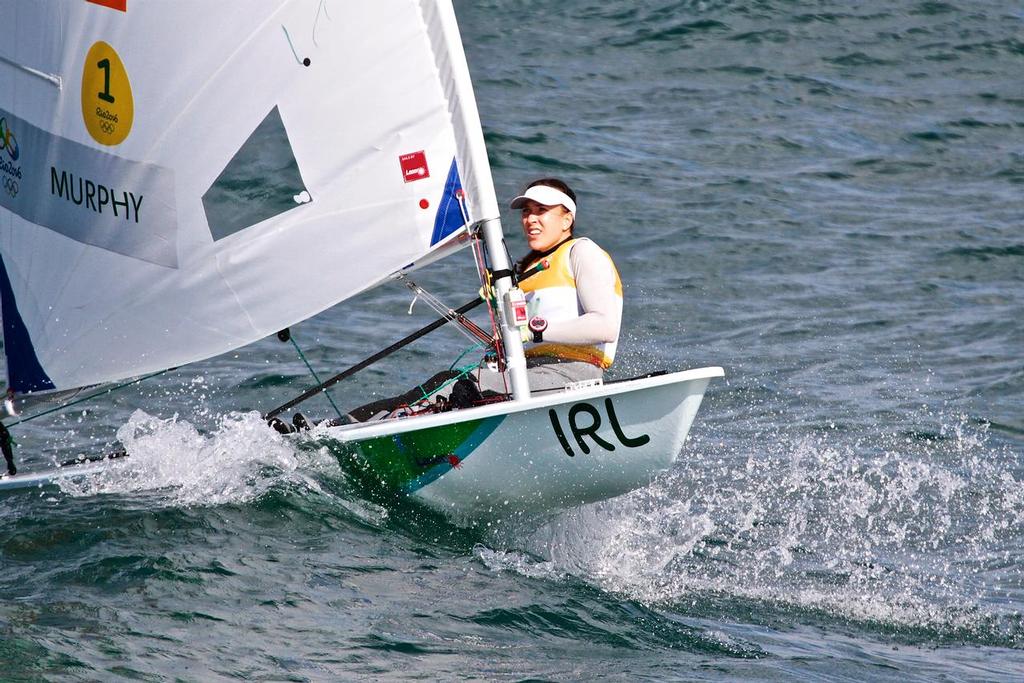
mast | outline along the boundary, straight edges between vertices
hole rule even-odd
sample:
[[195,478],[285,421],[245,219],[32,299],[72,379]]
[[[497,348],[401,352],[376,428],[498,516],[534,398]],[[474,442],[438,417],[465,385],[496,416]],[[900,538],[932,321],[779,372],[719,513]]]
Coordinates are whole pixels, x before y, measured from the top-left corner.
[[[499,310],[499,326],[505,353],[506,365],[514,401],[529,399],[530,395],[525,355],[520,329],[516,324],[515,301],[523,302],[523,295],[514,284],[512,278],[512,266],[508,259],[505,247],[500,219],[485,220],[481,227],[482,234],[495,277],[494,287]],[[525,302],[522,315],[525,319]]]
[[[512,268],[505,246],[499,211],[473,88],[451,0],[423,3],[424,17],[428,27],[439,29],[438,33],[429,30],[431,36],[439,35],[445,44],[435,46],[435,54],[448,57],[437,62],[443,75],[454,124],[459,161],[464,165],[466,200],[472,216],[481,217],[475,222],[481,231],[494,276],[493,285],[498,303],[499,325],[513,401],[529,399],[530,394],[523,343],[513,307],[515,300],[522,301],[522,297],[512,278]],[[431,4],[437,12],[432,17]]]

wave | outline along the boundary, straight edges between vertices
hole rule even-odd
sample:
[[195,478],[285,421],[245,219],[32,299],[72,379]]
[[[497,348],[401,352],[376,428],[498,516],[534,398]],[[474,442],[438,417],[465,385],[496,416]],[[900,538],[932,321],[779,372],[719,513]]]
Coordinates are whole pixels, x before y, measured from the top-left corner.
[[[116,434],[129,457],[112,461],[109,467],[96,474],[64,481],[60,485],[62,492],[73,497],[95,496],[105,494],[147,494],[145,504],[151,507],[200,507],[251,502],[275,487],[290,482],[300,482],[304,486],[317,488],[315,481],[299,469],[300,462],[296,450],[279,435],[268,429],[258,413],[230,413],[220,417],[216,426],[208,433],[202,433],[190,422],[174,417],[162,420],[138,409]],[[316,463],[331,462],[322,457]]]
[[650,487],[617,500],[572,511],[515,539],[537,562],[495,553],[477,553],[489,567],[557,580],[573,575],[600,589],[651,605],[724,620],[743,620],[753,605],[778,617],[797,609],[801,621],[846,622],[865,630],[891,632],[909,642],[960,641],[1014,648],[1024,646],[1024,629],[1021,625],[1020,550],[1024,534],[1024,475],[1017,453],[989,444],[986,432],[964,416],[945,421],[936,438],[911,438],[895,430],[870,439],[827,431],[817,436],[766,435],[765,441],[727,449],[713,443],[696,444],[685,462]]

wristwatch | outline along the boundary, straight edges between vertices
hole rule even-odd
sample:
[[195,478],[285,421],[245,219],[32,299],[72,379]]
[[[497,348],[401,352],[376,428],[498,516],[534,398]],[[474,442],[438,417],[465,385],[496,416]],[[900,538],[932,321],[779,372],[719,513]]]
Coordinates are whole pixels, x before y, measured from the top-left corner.
[[528,328],[532,334],[532,340],[534,343],[538,343],[542,341],[543,332],[547,329],[548,323],[546,319],[540,316],[533,316],[528,322]]

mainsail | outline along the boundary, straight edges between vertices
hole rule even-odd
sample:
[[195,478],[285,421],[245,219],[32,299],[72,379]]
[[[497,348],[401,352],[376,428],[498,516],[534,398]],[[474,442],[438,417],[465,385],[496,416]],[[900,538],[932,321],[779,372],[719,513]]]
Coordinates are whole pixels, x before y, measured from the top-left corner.
[[389,277],[466,243],[466,226],[498,216],[478,115],[450,0],[392,0],[358,3],[323,0],[0,0],[6,39],[0,43],[0,286],[9,387],[19,393],[75,388],[137,376],[213,356],[244,345],[311,316]]

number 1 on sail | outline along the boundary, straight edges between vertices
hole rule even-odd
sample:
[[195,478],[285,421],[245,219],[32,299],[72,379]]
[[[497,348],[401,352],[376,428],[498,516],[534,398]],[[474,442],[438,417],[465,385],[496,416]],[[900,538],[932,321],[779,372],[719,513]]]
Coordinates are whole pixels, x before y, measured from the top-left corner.
[[113,104],[115,102],[115,98],[110,93],[110,60],[105,58],[97,62],[97,67],[104,72],[104,89],[96,95],[103,101]]

